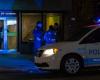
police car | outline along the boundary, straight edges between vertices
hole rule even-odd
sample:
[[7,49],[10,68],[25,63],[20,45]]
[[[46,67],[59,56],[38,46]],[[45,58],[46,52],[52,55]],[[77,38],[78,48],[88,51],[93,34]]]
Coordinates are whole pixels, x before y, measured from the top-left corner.
[[[75,74],[79,72],[84,67],[91,67],[100,66],[100,29],[98,25],[94,25],[92,26],[88,26],[90,27],[87,31],[85,30],[82,34],[82,35],[79,33],[77,34],[81,35],[78,40],[74,41],[70,40],[72,41],[61,42],[53,44],[47,45],[44,46],[39,49],[38,52],[37,56],[35,56],[35,62],[39,68],[44,69],[56,69],[56,70],[60,69],[64,71],[69,74]],[[75,36],[76,37],[79,35]]]

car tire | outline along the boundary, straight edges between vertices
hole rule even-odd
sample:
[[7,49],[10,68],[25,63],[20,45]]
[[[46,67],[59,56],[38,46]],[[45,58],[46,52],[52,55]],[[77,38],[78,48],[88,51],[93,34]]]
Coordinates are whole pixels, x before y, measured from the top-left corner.
[[71,74],[72,75],[80,72],[82,68],[83,62],[82,64],[82,59],[79,57],[75,55],[69,55],[65,57],[64,57],[61,63],[61,71],[66,72],[64,73]]

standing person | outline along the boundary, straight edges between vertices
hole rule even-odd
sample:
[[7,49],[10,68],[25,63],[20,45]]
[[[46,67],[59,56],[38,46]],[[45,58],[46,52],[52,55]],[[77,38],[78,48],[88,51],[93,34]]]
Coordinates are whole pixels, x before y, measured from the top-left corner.
[[56,42],[56,32],[52,24],[51,26],[50,24],[49,29],[46,33],[45,31],[44,38],[45,44],[51,44]]
[[59,30],[60,27],[58,23],[54,23],[54,28],[56,32],[56,41],[58,42],[60,39],[60,28]]
[[36,24],[36,26],[34,30],[33,31],[34,42],[33,40],[34,48],[34,55],[37,51],[37,49],[41,47],[43,42],[43,33],[44,35],[43,27],[43,23],[40,21],[39,20]]
[[3,36],[3,21],[1,19],[0,24],[0,50],[2,48]]

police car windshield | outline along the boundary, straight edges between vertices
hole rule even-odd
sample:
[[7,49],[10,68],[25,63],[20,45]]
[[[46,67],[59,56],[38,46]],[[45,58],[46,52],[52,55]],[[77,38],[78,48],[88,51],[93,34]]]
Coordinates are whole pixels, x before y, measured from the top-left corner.
[[73,33],[75,34],[71,36],[67,41],[78,41],[80,39],[87,33],[91,30],[93,29],[91,28],[82,28],[82,29],[78,31],[75,33]]

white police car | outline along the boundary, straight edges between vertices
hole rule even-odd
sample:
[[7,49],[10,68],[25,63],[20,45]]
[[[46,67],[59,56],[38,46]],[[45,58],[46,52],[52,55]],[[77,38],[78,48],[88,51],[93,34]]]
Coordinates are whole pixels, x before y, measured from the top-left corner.
[[[35,63],[38,64],[36,65],[42,69],[61,69],[70,74],[74,74],[79,72],[83,67],[91,67],[100,66],[100,30],[99,26],[93,25],[96,27],[91,29],[90,28],[82,34],[81,38],[79,40],[75,41],[71,41],[61,42],[49,45],[44,46],[39,49],[38,54],[39,55],[35,56]],[[79,32],[79,35],[79,36],[81,35]],[[78,35],[76,36],[74,37],[77,37]]]

